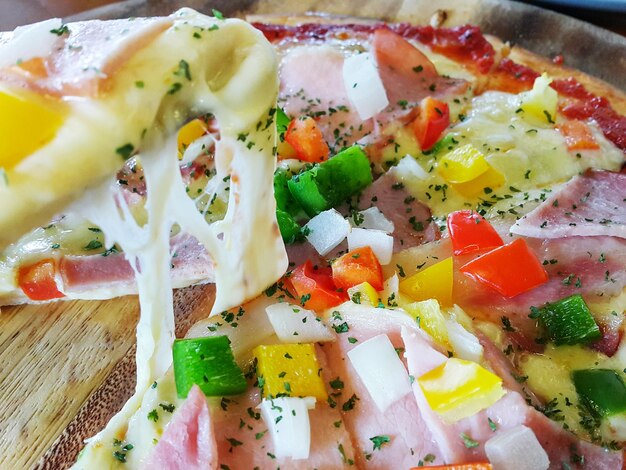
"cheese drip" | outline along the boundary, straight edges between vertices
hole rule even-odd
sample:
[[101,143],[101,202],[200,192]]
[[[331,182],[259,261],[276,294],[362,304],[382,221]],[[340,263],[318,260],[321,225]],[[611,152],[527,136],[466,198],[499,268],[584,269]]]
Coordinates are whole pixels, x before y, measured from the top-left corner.
[[[171,375],[171,346],[174,339],[174,322],[170,273],[169,233],[173,223],[196,238],[204,245],[214,262],[217,293],[212,315],[240,304],[257,295],[285,272],[288,262],[275,219],[275,204],[272,188],[275,136],[271,109],[277,93],[276,62],[271,46],[247,24],[235,20],[221,21],[205,50],[189,63],[195,81],[185,90],[188,107],[167,103],[167,96],[161,105],[160,120],[146,132],[141,158],[147,185],[147,224],[140,226],[134,220],[121,194],[110,181],[88,192],[70,209],[87,217],[104,231],[107,247],[119,243],[135,272],[140,301],[141,315],[137,328],[137,383],[134,395],[99,434],[91,438],[74,467],[78,469],[115,468],[122,463],[114,458],[114,439],[124,441],[132,436],[134,448],[127,454],[124,468],[137,468],[153,446],[154,431],[145,428],[147,418],[144,411],[162,390],[170,403],[178,403]],[[208,224],[187,193],[178,168],[176,133],[182,115],[213,113],[219,123],[221,137],[215,150],[216,178],[230,178],[228,209],[223,220]],[[176,14],[182,16],[155,46],[161,48],[160,53],[184,50],[196,28],[208,29],[215,21],[189,10]],[[217,67],[216,56],[230,62]],[[232,54],[225,56],[221,48],[229,46]],[[162,384],[158,392],[151,386],[155,382]]]

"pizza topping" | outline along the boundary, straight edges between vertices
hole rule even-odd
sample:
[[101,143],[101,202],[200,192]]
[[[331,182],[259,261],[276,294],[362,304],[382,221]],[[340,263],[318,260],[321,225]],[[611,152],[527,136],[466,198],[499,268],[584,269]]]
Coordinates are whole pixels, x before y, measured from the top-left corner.
[[580,295],[574,295],[555,302],[547,304],[540,308],[531,308],[531,313],[530,317],[538,320],[541,325],[546,329],[549,339],[557,345],[568,344],[588,343],[600,338],[601,334],[600,330],[586,304]]
[[572,371],[572,378],[576,391],[584,405],[588,407],[596,415],[602,417],[608,417],[626,412],[626,386],[622,377],[616,371],[607,369],[585,369]]
[[63,108],[61,104],[49,98],[40,97],[31,93],[11,91],[0,88],[0,108],[4,111],[0,116],[0,155],[2,155],[1,164],[5,170],[9,170],[20,163],[23,159],[52,140],[63,122]]
[[64,293],[60,291],[58,283],[56,278],[58,273],[57,262],[53,259],[44,259],[32,265],[27,266],[23,266],[19,269],[17,283],[27,297],[32,300],[39,301],[46,301],[64,297]]
[[303,161],[314,163],[319,163],[328,159],[330,151],[326,143],[320,130],[312,118],[307,116],[292,120],[287,129],[284,137],[285,141],[291,145],[295,151],[297,158]]
[[357,146],[353,146],[339,153],[327,161],[294,176],[288,183],[289,190],[299,204],[309,216],[314,216],[325,210],[335,207],[351,196],[359,192],[372,183],[372,178],[369,161],[361,148]]
[[584,122],[579,120],[571,120],[559,124],[557,127],[558,131],[564,136],[569,152],[581,150],[596,150],[600,148],[588,125]]
[[376,115],[386,108],[389,103],[385,89],[374,60],[370,54],[363,53],[351,56],[346,59],[343,66],[344,85],[347,94],[351,102],[359,114],[360,118],[364,121]]
[[293,287],[302,306],[319,311],[338,305],[346,300],[346,294],[338,291],[333,281],[329,270],[321,268],[314,267],[310,260],[292,271],[289,277],[289,281]]
[[386,116],[377,116],[376,121],[385,125],[389,120],[413,116],[412,108],[419,104],[419,116],[414,125],[414,130],[418,139],[424,145],[423,149],[429,149],[435,142],[449,123],[449,112],[446,105],[440,101],[431,99],[433,97],[445,97],[461,95],[466,91],[469,83],[464,80],[440,76],[432,62],[418,49],[405,39],[388,29],[378,29],[374,33],[372,41],[372,52],[375,56],[381,78],[392,107]]
[[497,248],[462,266],[459,270],[467,276],[492,288],[505,297],[514,297],[543,284],[548,280],[548,275],[535,255],[523,239],[518,239],[511,243]]
[[589,171],[574,178],[563,186],[554,194],[543,203],[520,220],[510,230],[515,233],[527,236],[545,238],[557,238],[569,236],[597,236],[606,235],[626,238],[626,200],[624,190],[626,186],[626,174],[604,171]]
[[327,326],[317,317],[313,311],[294,305],[284,302],[268,306],[265,310],[275,332],[279,339],[284,343],[308,343],[334,341],[334,337]]
[[339,288],[345,291],[363,282],[366,282],[378,291],[383,290],[383,280],[382,269],[377,257],[370,246],[365,246],[353,249],[332,262],[332,278],[335,285]]
[[450,257],[429,266],[404,280],[400,284],[400,288],[401,292],[416,300],[437,299],[442,305],[451,306],[453,285],[453,259]]
[[358,199],[358,208],[365,208],[376,207],[393,224],[394,228],[393,234],[394,242],[393,252],[397,252],[426,242],[435,240],[439,238],[439,231],[436,224],[432,221],[431,212],[426,204],[421,202],[408,191],[404,184],[405,179],[400,172],[390,171],[381,176],[362,192]]
[[143,463],[148,468],[158,468],[166,470],[174,470],[180,468],[195,470],[210,468],[216,468],[218,463],[218,452],[213,420],[203,393],[198,386],[193,386],[190,390],[187,398],[174,414],[172,419],[165,429],[162,435]]
[[450,346],[450,341],[449,332],[446,319],[441,309],[439,302],[433,298],[430,299],[411,303],[402,303],[402,308],[414,318],[418,326],[430,335],[431,338],[441,345],[447,348]]
[[463,210],[461,211],[456,211],[448,215],[447,222],[448,233],[452,242],[453,250],[455,256],[485,251],[504,245],[502,239],[490,223],[479,214],[473,211]]
[[175,339],[173,346],[173,364],[177,391],[179,398],[185,398],[193,386],[197,385],[205,395],[212,396],[235,395],[244,392],[247,388],[247,383],[241,370],[235,362],[228,337],[224,336],[214,336],[210,337],[183,339]]
[[393,237],[380,230],[374,230],[362,228],[353,228],[347,236],[348,248],[350,251],[364,247],[369,247],[374,253],[378,261],[382,265],[386,265],[391,262],[394,243]]
[[531,429],[524,425],[520,425],[498,434],[485,443],[485,452],[490,461],[496,468],[506,470],[547,470],[550,466],[550,460],[548,455]]
[[311,343],[291,344],[261,345],[256,347],[253,352],[257,362],[256,370],[259,382],[259,386],[262,390],[263,396],[268,399],[284,396],[303,397],[314,397],[321,401],[326,401],[328,396],[324,385],[319,373],[320,368],[315,349],[315,345]]
[[554,89],[550,87],[552,81],[545,73],[535,79],[532,90],[520,94],[520,108],[524,114],[523,116],[536,122],[544,124],[555,124],[557,108],[557,93]]
[[381,334],[359,344],[347,352],[350,362],[380,412],[384,413],[387,408],[403,397],[411,392],[408,374],[404,366],[387,335]]
[[450,117],[449,108],[447,104],[429,96],[423,99],[419,105],[419,114],[412,124],[415,135],[420,145],[422,151],[430,150],[437,142],[450,124]]
[[341,214],[334,209],[330,209],[320,213],[311,219],[304,227],[303,231],[307,240],[316,250],[320,255],[325,256],[333,250],[344,241],[349,234],[351,230],[349,222],[343,218]]
[[499,377],[473,362],[454,358],[450,358],[443,364],[416,379],[430,407],[441,416],[445,422],[454,422],[473,415],[479,411],[490,406],[502,397],[505,393],[502,387],[502,382]]
[[278,460],[288,458],[295,460],[308,459],[311,445],[311,428],[309,416],[309,410],[315,408],[315,398],[311,397],[302,398],[281,396],[277,398],[265,399],[260,404],[263,420],[267,426],[272,439],[275,456]]

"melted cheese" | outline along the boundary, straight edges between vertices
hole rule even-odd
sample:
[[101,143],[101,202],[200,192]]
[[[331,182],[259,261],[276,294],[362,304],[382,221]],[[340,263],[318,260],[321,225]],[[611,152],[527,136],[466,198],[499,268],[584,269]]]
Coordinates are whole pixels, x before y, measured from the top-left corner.
[[402,179],[414,196],[428,204],[435,216],[443,217],[452,211],[472,207],[485,208],[488,218],[508,213],[509,217],[520,216],[529,211],[545,198],[551,187],[564,182],[589,167],[619,170],[624,155],[593,126],[593,133],[601,149],[581,151],[577,156],[568,151],[563,136],[550,124],[539,124],[524,117],[520,110],[520,96],[501,92],[488,92],[473,99],[467,110],[467,118],[451,128],[450,134],[458,142],[457,146],[469,144],[484,154],[488,163],[505,177],[505,184],[470,200],[454,189],[435,171],[439,157],[445,154],[446,150],[434,155],[421,155],[400,139],[404,151],[417,157],[417,161],[428,174],[426,178],[421,179],[408,177]]

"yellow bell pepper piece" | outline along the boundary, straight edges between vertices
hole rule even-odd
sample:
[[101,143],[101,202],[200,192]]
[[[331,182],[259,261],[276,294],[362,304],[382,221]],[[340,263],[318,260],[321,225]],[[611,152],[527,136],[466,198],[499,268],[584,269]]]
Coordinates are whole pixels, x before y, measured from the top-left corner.
[[453,272],[453,261],[451,256],[411,276],[400,283],[400,291],[415,300],[420,301],[434,298],[438,300],[441,305],[448,306],[452,306]]
[[63,121],[62,113],[53,107],[52,102],[46,102],[43,98],[33,95],[18,95],[0,88],[0,166],[7,170],[12,168],[26,157],[52,140]]
[[520,107],[523,111],[522,115],[525,119],[530,118],[533,122],[537,121],[542,123],[553,124],[556,118],[557,106],[557,92],[549,86],[552,81],[545,72],[541,76],[536,78],[532,89],[526,92],[520,93],[521,102]]
[[451,358],[441,365],[423,375],[417,379],[427,401],[432,409],[441,416],[444,421],[451,423],[473,415],[479,411],[492,405],[506,394],[502,387],[502,379],[474,362],[455,358]]
[[481,194],[485,194],[484,192],[485,188],[495,189],[503,185],[505,181],[504,176],[499,172],[490,166],[487,171],[473,180],[464,183],[452,184],[453,188],[466,197],[474,197]]
[[356,303],[362,303],[366,302],[373,306],[378,306],[380,301],[380,297],[376,289],[367,282],[363,282],[363,283],[348,289],[347,292],[348,295],[351,300]]
[[419,326],[423,329],[438,343],[450,349],[448,332],[444,317],[439,304],[436,299],[430,299],[424,301],[411,303],[403,306],[404,310],[408,312],[413,317],[418,321]]
[[190,144],[207,133],[207,127],[205,122],[201,119],[194,119],[186,124],[179,130],[178,137],[178,149],[179,159],[181,159],[185,151]]
[[299,397],[312,396],[324,402],[328,396],[323,382],[319,373],[320,367],[316,357],[314,345],[310,344],[291,344],[261,345],[254,349],[253,353],[257,360],[257,375],[262,386],[264,397],[289,396]]
[[470,144],[466,144],[453,150],[442,157],[439,161],[437,168],[440,175],[449,183],[464,183],[474,180],[487,171],[490,167],[483,154]]

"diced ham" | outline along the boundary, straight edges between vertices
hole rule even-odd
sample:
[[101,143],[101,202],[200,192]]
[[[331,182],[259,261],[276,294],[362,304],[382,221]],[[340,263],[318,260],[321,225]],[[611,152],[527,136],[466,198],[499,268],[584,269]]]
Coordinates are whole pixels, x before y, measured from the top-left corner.
[[391,173],[385,173],[376,180],[372,185],[365,189],[359,198],[358,205],[359,209],[364,209],[375,206],[384,214],[386,218],[393,222],[395,229],[392,234],[394,238],[394,253],[423,243],[439,239],[439,228],[432,222],[430,209],[410,195],[404,188],[403,184]]
[[607,171],[590,170],[570,181],[539,206],[521,219],[511,228],[512,232],[521,235],[540,238],[556,238],[576,236],[612,236],[626,238],[626,174]]
[[397,108],[398,102],[407,103],[398,109],[409,109],[428,96],[439,97],[452,94],[460,95],[464,93],[469,83],[464,80],[447,78],[440,76],[431,61],[420,51],[404,38],[390,30],[381,28],[374,32],[372,43],[372,51],[376,58],[380,75],[390,103]]
[[[61,259],[59,267],[63,283],[63,292],[73,298],[80,298],[87,293],[89,298],[109,298],[116,295],[122,295],[135,292],[134,277],[134,272],[130,264],[122,253],[114,252],[105,257],[101,254],[84,256],[66,256]],[[184,233],[173,237],[170,242],[172,255],[171,266],[171,273],[173,285],[177,287],[187,286],[196,282],[211,282],[213,278],[212,262],[204,247],[194,238]]]
[[132,58],[137,52],[146,46],[172,24],[172,18],[137,18],[103,21],[96,20],[73,23],[69,26],[69,35],[62,35],[63,46],[55,48],[49,56],[44,58],[45,76],[35,75],[17,65],[0,70],[0,80],[36,90],[41,93],[62,96],[74,96],[93,97],[104,91],[112,84],[111,79],[116,71]]
[[493,372],[501,378],[503,382],[503,386],[507,389],[528,397],[533,403],[538,404],[539,402],[534,393],[526,388],[519,382],[514,379],[514,374],[521,376],[512,363],[493,343],[487,336],[480,331],[476,331],[475,333],[480,343],[483,347],[484,359],[487,363]]
[[161,438],[149,455],[142,466],[147,469],[174,470],[203,470],[216,469],[218,465],[218,458],[216,440],[211,417],[205,396],[197,385],[190,390],[188,397],[181,407],[177,409],[171,421],[167,426]]
[[[406,314],[348,303],[336,309],[342,318],[335,316],[331,321],[336,326],[346,323],[348,331],[338,334],[337,342],[325,344],[323,348],[327,356],[330,369],[343,383],[343,388],[335,390],[336,394],[331,397],[337,408],[342,410],[342,414],[345,425],[351,435],[356,454],[356,468],[387,469],[392,461],[394,468],[409,468],[417,466],[426,455],[431,454],[436,456],[435,462],[442,463],[439,448],[434,442],[430,432],[419,412],[415,399],[409,394],[394,403],[384,413],[380,413],[347,357],[347,352],[364,341],[381,334],[387,334],[394,347],[402,347],[401,331],[402,327],[418,332],[416,323]],[[389,436],[389,442],[375,450],[372,439],[376,436]]]

